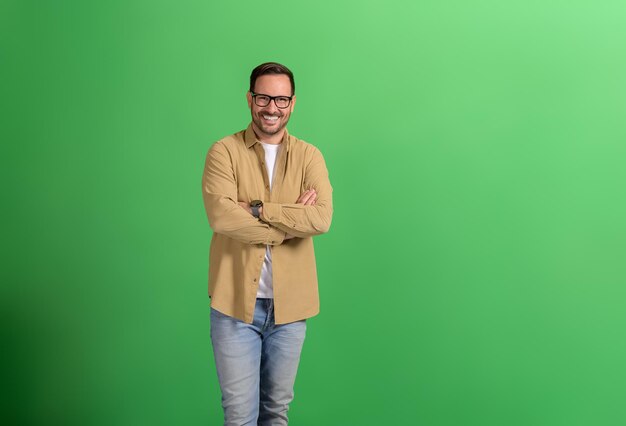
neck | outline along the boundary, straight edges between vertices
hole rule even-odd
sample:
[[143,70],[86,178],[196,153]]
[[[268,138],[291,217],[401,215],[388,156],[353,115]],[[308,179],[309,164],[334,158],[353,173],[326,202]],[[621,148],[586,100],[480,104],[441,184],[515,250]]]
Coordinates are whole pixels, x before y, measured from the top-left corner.
[[266,134],[259,129],[253,122],[252,125],[253,129],[258,139],[263,142],[268,144],[272,144],[276,145],[281,143],[283,139],[285,131],[284,128],[276,134]]

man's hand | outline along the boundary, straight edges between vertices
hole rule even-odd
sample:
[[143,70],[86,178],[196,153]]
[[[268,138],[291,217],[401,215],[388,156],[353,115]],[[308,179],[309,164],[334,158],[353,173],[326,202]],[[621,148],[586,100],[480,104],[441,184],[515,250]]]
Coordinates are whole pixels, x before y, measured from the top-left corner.
[[315,205],[317,194],[317,193],[313,188],[302,193],[296,202],[296,204],[313,205]]
[[[302,193],[296,202],[296,204],[311,205],[315,205],[317,194],[317,193],[313,188]],[[295,238],[293,235],[287,234],[286,233],[285,240]]]

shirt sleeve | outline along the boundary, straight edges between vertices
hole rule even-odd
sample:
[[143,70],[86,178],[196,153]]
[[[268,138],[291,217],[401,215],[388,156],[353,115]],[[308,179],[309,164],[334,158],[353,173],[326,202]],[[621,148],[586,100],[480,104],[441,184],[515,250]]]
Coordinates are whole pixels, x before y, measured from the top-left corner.
[[206,212],[210,226],[215,233],[221,234],[247,244],[256,244],[277,245],[283,243],[285,232],[259,220],[251,215],[237,204],[237,186],[232,161],[227,149],[222,143],[217,142],[209,149],[206,159],[202,181],[203,198]]
[[276,203],[268,202],[264,203],[261,216],[262,220],[287,233],[297,237],[304,238],[328,232],[331,224],[333,211],[332,198],[332,187],[330,183],[327,168],[323,156],[318,149],[314,148],[313,155],[306,168],[304,182],[305,189],[315,189],[317,193],[316,204],[308,206],[294,203]]

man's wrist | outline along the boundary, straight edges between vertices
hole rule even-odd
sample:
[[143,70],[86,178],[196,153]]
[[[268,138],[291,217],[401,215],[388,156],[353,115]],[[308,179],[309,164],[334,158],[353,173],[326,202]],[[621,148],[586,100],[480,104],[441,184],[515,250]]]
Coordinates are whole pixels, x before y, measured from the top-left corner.
[[260,200],[252,200],[249,205],[251,212],[251,213],[256,219],[260,218],[262,211],[263,202]]

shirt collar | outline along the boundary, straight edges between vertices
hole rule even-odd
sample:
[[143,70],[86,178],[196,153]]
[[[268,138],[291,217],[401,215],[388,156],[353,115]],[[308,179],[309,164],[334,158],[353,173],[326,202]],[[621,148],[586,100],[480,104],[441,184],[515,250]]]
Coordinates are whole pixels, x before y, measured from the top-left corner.
[[[252,123],[251,122],[245,130],[244,139],[246,148],[249,148],[259,141],[252,127]],[[289,140],[290,142],[289,133],[285,127],[283,138],[281,142],[288,152],[290,147]]]

